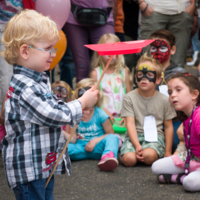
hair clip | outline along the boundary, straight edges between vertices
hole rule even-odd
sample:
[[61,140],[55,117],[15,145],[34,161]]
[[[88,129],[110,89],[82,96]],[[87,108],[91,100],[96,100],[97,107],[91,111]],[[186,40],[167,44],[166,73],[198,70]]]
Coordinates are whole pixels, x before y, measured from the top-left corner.
[[184,76],[190,76],[192,74],[184,74]]

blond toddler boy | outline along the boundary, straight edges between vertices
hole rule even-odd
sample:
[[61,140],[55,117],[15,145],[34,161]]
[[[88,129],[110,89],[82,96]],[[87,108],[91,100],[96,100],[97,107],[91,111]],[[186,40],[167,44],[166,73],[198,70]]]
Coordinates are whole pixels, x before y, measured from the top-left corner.
[[[5,103],[5,126],[7,134],[2,142],[2,151],[5,171],[9,187],[14,191],[16,199],[24,200],[27,199],[44,199],[53,200],[54,177],[52,177],[46,189],[45,187],[46,181],[50,175],[55,164],[65,144],[64,137],[62,133],[62,126],[69,124],[73,126],[77,124],[90,112],[82,110],[92,106],[97,102],[98,96],[98,90],[94,91],[94,88],[90,89],[79,99],[68,103],[58,100],[51,90],[49,79],[44,71],[48,70],[54,57],[56,56],[56,50],[54,47],[59,38],[59,33],[56,24],[48,18],[32,10],[24,10],[17,14],[9,20],[5,28],[4,34],[2,39],[5,49],[2,53],[8,63],[13,65],[13,75],[10,82],[9,90],[7,93],[7,99]],[[54,174],[63,174],[67,171],[70,175],[71,167],[70,161],[67,150],[59,163]]]

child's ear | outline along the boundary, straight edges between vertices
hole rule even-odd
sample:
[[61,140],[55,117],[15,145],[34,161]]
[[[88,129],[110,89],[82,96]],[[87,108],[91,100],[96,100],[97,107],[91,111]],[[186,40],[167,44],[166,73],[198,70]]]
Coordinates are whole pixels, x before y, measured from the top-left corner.
[[170,54],[173,55],[176,53],[176,46],[174,44],[170,50]]
[[20,47],[19,51],[20,55],[23,59],[27,60],[29,56],[29,49],[27,45],[25,44],[24,44]]
[[159,76],[156,80],[155,84],[158,85],[160,84],[161,80],[161,76]]
[[197,100],[197,99],[199,95],[199,91],[197,90],[193,90],[192,93],[192,100],[195,100],[193,101]]

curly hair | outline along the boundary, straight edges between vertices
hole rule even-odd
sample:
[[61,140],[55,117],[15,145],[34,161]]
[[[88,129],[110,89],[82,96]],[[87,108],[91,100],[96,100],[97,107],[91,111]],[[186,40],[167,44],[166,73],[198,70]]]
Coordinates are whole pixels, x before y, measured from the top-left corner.
[[60,36],[59,35],[58,29],[56,23],[49,18],[33,10],[28,10],[26,9],[22,11],[13,16],[6,24],[4,32],[2,39],[2,41],[6,49],[2,51],[1,54],[9,64],[17,64],[17,60],[19,55],[19,50],[22,45],[25,44],[29,45],[34,46],[36,42],[43,41],[50,41],[54,40],[54,39],[58,41]]

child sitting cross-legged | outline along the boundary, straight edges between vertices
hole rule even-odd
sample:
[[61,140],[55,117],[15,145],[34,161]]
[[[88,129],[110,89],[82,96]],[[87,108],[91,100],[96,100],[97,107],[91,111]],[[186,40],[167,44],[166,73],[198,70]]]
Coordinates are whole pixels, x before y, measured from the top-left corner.
[[183,122],[183,133],[186,149],[185,151],[175,155],[165,158],[163,158],[153,163],[152,168],[152,172],[156,175],[159,182],[163,184],[164,183],[169,183],[182,184],[184,189],[187,191],[193,192],[200,191],[200,144],[200,123],[199,125],[200,117],[200,88],[199,81],[197,77],[187,73],[178,73],[169,78],[168,84],[168,89],[170,102],[172,103],[177,113],[178,118]]
[[[144,54],[139,60],[136,67],[136,80],[138,88],[129,93],[125,95],[123,102],[122,111],[122,117],[125,117],[127,122],[127,132],[125,140],[121,147],[120,154],[121,154],[120,159],[123,164],[130,167],[135,165],[138,161],[150,165],[159,158],[170,156],[172,151],[173,131],[172,119],[177,115],[174,110],[171,106],[168,98],[156,90],[156,85],[160,83],[161,77],[161,65],[158,60],[155,59]],[[163,130],[163,124],[164,126],[164,133]]]
[[[101,93],[100,93],[98,102],[97,102],[96,106],[91,107],[87,110],[90,110],[90,113],[85,120],[80,123],[77,129],[77,143],[68,145],[68,150],[71,160],[98,159],[101,161],[98,164],[99,169],[103,171],[109,171],[115,169],[118,165],[117,155],[118,151],[119,139],[114,133],[109,117],[102,108],[98,108],[101,104],[102,98]],[[87,90],[91,88],[92,85],[96,84],[95,80],[88,78],[81,80],[78,84],[77,82],[76,88],[74,92],[74,98],[76,99],[81,97]]]

